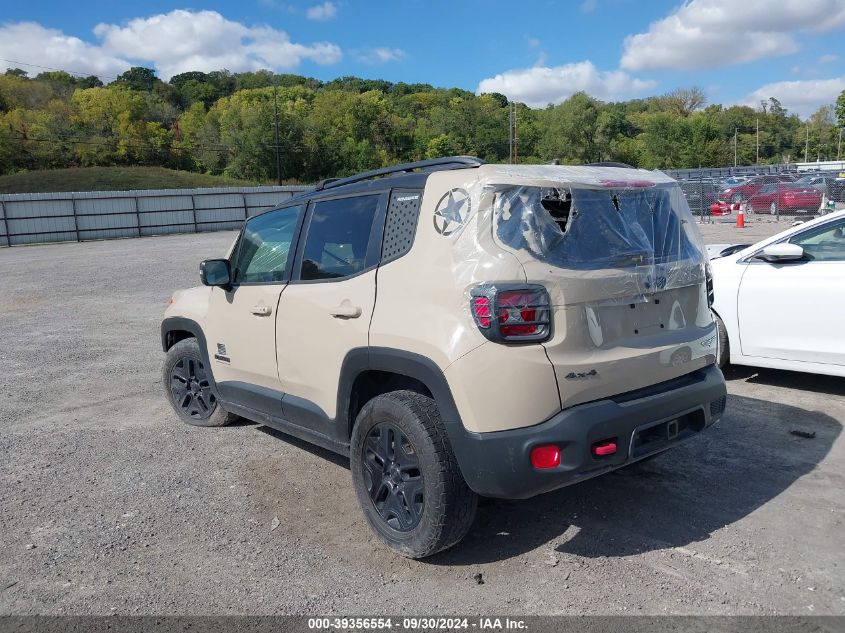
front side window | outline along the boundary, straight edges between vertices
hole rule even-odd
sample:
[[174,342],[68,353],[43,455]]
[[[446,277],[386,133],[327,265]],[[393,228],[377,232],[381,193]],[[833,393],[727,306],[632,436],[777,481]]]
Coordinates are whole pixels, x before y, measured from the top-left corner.
[[291,248],[300,217],[304,210],[304,204],[266,213],[247,221],[236,254],[234,269],[234,280],[235,284],[246,283],[277,283],[285,280]]
[[843,220],[810,229],[801,233],[789,240],[790,243],[798,245],[804,249],[805,259],[813,261],[845,261],[845,220]]
[[305,280],[335,279],[347,277],[362,271],[368,266],[367,257],[372,229],[380,201],[380,195],[367,195],[315,203],[308,228],[300,271],[300,279]]

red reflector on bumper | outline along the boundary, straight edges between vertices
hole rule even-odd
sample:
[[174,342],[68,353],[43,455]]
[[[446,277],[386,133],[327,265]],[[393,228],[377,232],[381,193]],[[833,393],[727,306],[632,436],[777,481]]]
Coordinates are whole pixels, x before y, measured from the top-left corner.
[[597,456],[605,456],[615,454],[617,451],[617,445],[615,441],[604,441],[593,445],[592,450],[593,454]]
[[544,445],[535,447],[531,451],[530,456],[530,460],[533,467],[539,469],[545,469],[554,468],[560,465],[561,459],[561,455],[559,447],[554,445]]

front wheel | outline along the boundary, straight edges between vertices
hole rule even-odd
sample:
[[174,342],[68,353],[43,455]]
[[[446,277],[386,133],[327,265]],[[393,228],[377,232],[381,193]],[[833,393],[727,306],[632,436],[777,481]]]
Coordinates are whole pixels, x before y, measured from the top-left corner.
[[714,313],[713,315],[717,328],[717,363],[720,368],[723,368],[728,363],[730,356],[729,342],[726,329],[724,323],[720,317]]
[[402,390],[375,397],[366,404],[358,415],[352,435],[350,464],[355,492],[368,524],[389,548],[405,557],[417,559],[426,557],[453,546],[463,538],[471,527],[477,509],[477,495],[469,489],[459,469],[436,405],[432,398],[414,392]]
[[225,426],[238,418],[221,408],[212,387],[210,370],[205,365],[197,340],[193,337],[176,342],[168,351],[162,370],[162,380],[167,398],[177,415],[182,421],[195,426],[212,427]]

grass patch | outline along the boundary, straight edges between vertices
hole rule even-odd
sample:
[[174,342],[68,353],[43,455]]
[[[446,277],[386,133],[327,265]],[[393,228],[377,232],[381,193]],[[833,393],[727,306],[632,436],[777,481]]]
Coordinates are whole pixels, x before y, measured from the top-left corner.
[[0,176],[0,193],[27,193],[142,190],[147,189],[177,189],[211,187],[256,186],[260,183],[158,167],[89,167],[31,171]]

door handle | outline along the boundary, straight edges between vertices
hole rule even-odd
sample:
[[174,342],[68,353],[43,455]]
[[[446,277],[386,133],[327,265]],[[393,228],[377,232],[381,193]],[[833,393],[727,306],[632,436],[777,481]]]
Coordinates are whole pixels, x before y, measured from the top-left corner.
[[339,318],[344,318],[348,319],[361,317],[362,309],[358,306],[353,306],[347,302],[344,303],[330,310],[330,314],[334,317]]
[[252,314],[259,316],[267,316],[271,314],[273,309],[268,306],[264,305],[258,305],[251,308]]

